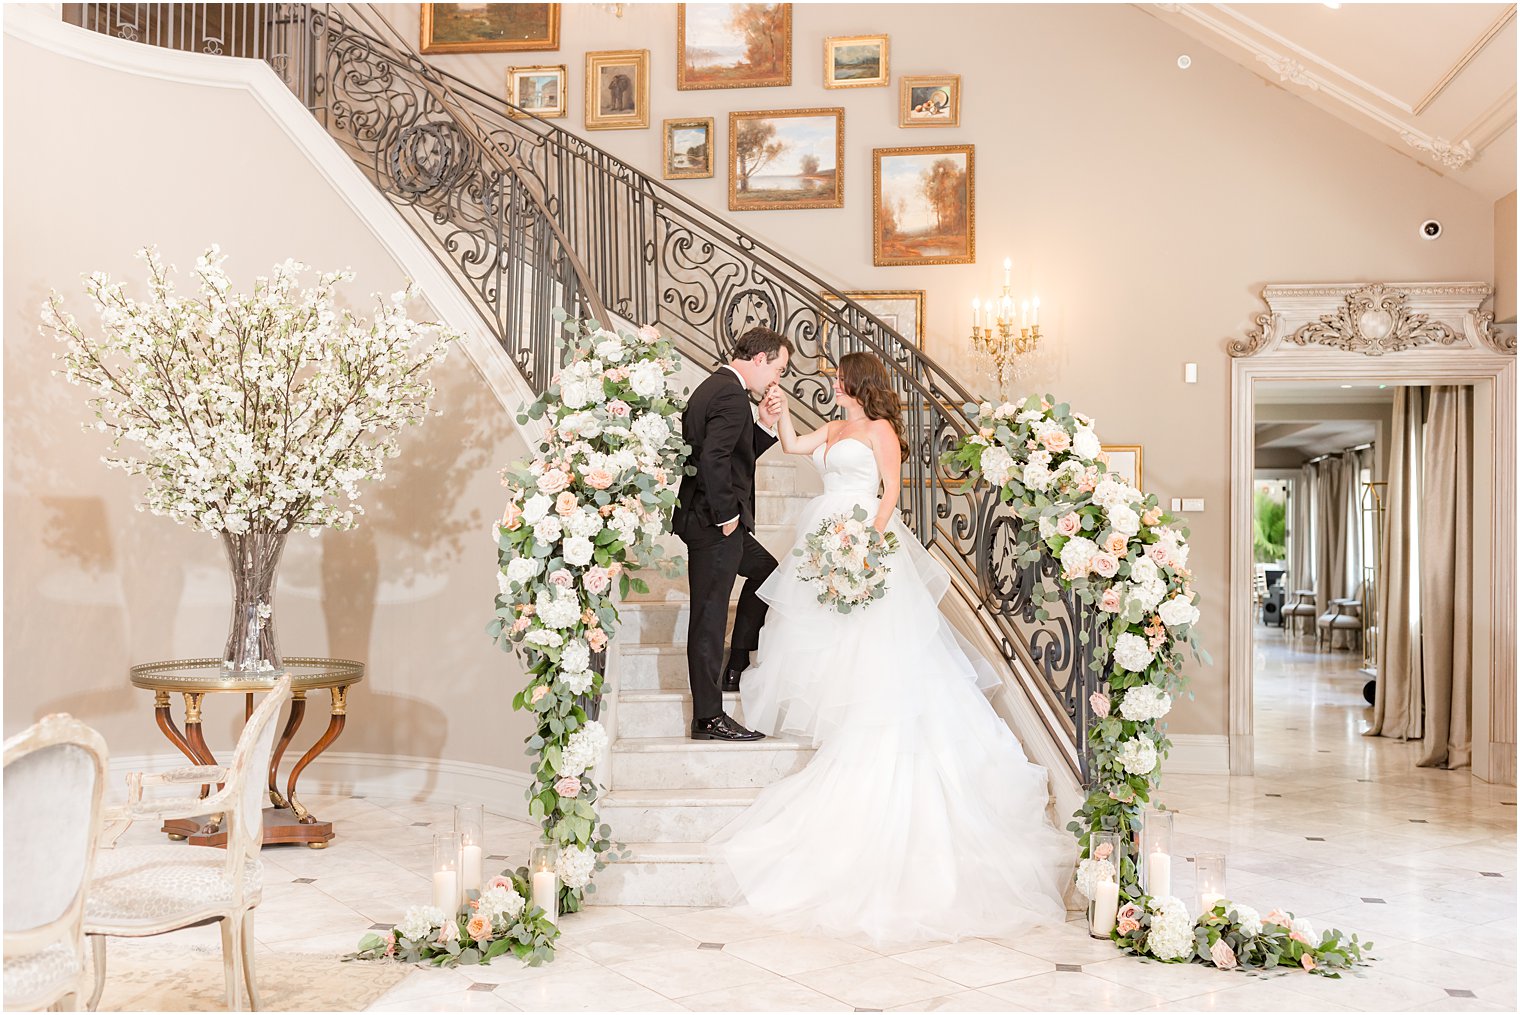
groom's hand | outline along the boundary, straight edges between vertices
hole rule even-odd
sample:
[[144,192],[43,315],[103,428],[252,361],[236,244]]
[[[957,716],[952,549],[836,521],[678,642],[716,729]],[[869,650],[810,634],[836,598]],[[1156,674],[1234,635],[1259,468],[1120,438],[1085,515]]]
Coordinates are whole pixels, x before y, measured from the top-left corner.
[[721,532],[726,537],[731,535],[736,529],[739,523],[737,519],[722,525],[721,528]]
[[762,425],[768,428],[773,428],[781,415],[784,403],[784,396],[778,384],[773,384],[767,388],[761,403],[759,413],[759,420]]

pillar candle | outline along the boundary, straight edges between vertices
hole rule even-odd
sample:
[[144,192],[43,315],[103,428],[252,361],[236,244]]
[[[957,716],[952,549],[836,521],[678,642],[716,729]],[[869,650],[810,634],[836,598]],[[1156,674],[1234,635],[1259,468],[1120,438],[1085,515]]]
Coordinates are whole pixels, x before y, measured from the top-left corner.
[[1092,936],[1101,938],[1109,936],[1115,924],[1118,905],[1118,884],[1113,881],[1103,881],[1096,884],[1093,902],[1093,917],[1090,931]]
[[446,918],[452,918],[457,915],[459,894],[458,872],[452,870],[441,870],[433,874],[433,905],[444,911]]
[[981,323],[980,314],[981,301],[978,297],[972,300],[973,318],[973,327],[979,327]]
[[1162,898],[1170,895],[1171,859],[1170,855],[1164,852],[1157,851],[1149,854],[1147,858],[1146,877],[1146,893],[1153,898]]
[[468,844],[462,848],[461,867],[462,887],[464,891],[474,890],[479,892],[482,882],[483,860],[482,848],[478,845]]
[[1216,905],[1223,901],[1223,896],[1213,893],[1202,893],[1201,898],[1202,910],[1201,915],[1211,912]]
[[532,873],[532,903],[543,909],[549,921],[557,923],[558,886],[556,873],[551,870],[539,870]]

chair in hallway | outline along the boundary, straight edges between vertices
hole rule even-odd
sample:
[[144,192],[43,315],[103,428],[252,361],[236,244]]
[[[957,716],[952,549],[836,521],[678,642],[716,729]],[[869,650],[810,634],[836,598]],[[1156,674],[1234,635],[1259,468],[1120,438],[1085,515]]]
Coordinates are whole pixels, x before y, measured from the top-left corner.
[[1348,637],[1349,643],[1348,647],[1360,648],[1363,629],[1363,620],[1361,616],[1362,602],[1356,598],[1340,598],[1331,600],[1328,610],[1318,618],[1316,625],[1316,650],[1322,646],[1333,650],[1335,632],[1344,632]]
[[[229,766],[191,766],[160,774],[134,773],[128,776],[129,803],[106,817],[117,824],[107,832],[113,843],[133,821],[214,816],[226,833],[226,849],[166,842],[101,849],[88,895],[84,932],[91,937],[96,981],[89,1007],[94,1010],[104,989],[107,936],[146,937],[215,922],[220,922],[228,1010],[240,1010],[245,986],[251,1009],[260,1007],[254,970],[253,910],[261,900],[261,861],[265,785],[279,713],[291,696],[291,677],[281,677],[245,723]],[[143,786],[199,786],[221,784],[209,797],[185,794],[143,800]]]
[[1314,589],[1299,589],[1294,591],[1294,602],[1284,607],[1282,611],[1284,622],[1290,635],[1297,633],[1297,621],[1302,617],[1310,626],[1305,628],[1306,632],[1311,630],[1316,617],[1316,593]]
[[53,714],[4,743],[4,997],[6,1010],[77,1009],[90,980],[84,954],[85,895],[96,853],[107,755],[105,743],[96,731],[66,714]]

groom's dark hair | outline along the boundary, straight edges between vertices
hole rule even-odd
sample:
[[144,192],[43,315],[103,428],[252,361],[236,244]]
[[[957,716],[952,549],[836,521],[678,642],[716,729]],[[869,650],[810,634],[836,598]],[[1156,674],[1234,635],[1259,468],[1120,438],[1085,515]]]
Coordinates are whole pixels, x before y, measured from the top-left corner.
[[732,354],[732,360],[743,360],[752,359],[757,353],[765,353],[767,362],[774,361],[783,347],[790,354],[795,351],[791,342],[786,336],[762,326],[753,328],[741,335],[735,344]]

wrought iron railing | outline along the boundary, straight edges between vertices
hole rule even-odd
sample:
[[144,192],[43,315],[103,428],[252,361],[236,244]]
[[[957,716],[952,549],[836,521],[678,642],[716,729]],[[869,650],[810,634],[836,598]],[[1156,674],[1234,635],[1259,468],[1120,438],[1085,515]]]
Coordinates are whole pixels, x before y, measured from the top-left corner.
[[[631,322],[658,324],[696,364],[711,368],[723,361],[740,333],[760,323],[788,335],[797,350],[786,383],[806,414],[819,422],[831,412],[831,368],[846,351],[873,351],[886,363],[904,406],[909,447],[901,503],[905,524],[949,567],[954,585],[1017,674],[1049,707],[1041,713],[1085,782],[1094,613],[1068,593],[1050,618],[1041,621],[1033,587],[1054,581],[1057,565],[1047,557],[1034,567],[1016,559],[1015,518],[989,490],[944,472],[939,455],[974,428],[963,406],[976,400],[969,390],[908,340],[828,282],[765,243],[580,137],[428,64],[370,5],[93,5],[75,5],[72,20],[91,29],[176,48],[259,57],[268,63],[426,239],[536,390],[542,390],[558,358],[550,309],[561,304],[608,323],[608,310]],[[251,25],[233,40],[201,40],[183,26],[146,32],[193,7],[235,10],[197,23]]]

